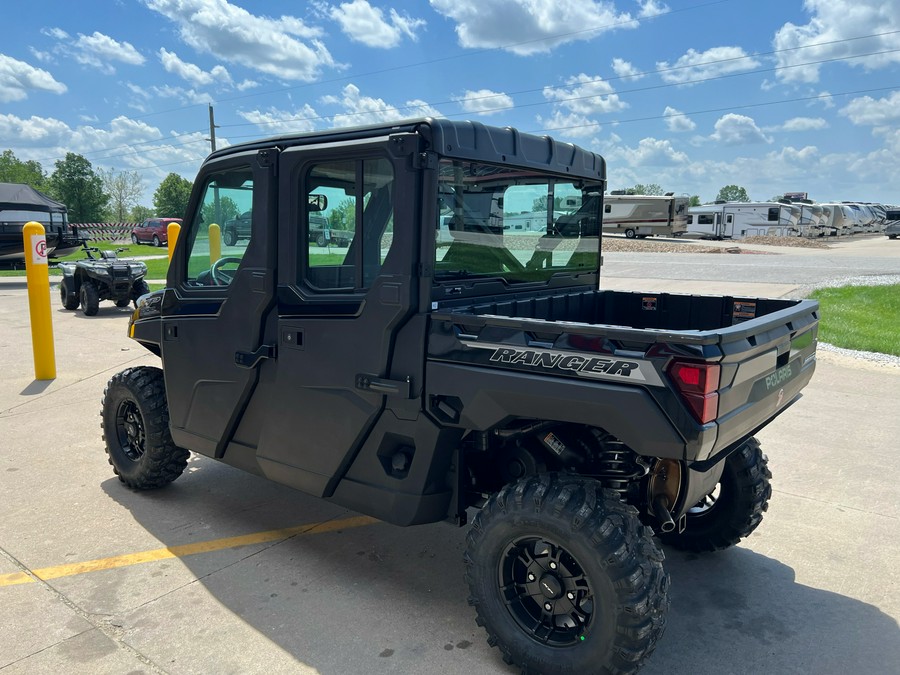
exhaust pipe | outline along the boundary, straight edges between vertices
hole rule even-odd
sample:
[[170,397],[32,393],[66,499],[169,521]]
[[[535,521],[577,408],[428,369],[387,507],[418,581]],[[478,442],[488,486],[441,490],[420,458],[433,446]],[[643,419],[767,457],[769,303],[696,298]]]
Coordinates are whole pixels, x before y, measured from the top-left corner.
[[664,495],[659,495],[654,498],[652,505],[654,514],[659,523],[661,531],[665,533],[671,532],[675,529],[676,525],[668,508],[668,498]]

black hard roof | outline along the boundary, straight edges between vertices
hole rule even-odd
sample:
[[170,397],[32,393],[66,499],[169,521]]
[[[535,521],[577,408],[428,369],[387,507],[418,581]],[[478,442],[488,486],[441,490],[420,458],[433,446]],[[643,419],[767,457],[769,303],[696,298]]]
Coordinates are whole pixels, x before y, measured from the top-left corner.
[[279,136],[230,146],[212,153],[208,160],[244,151],[277,147],[282,148],[312,144],[354,141],[403,133],[420,133],[429,144],[428,148],[443,156],[499,164],[507,164],[597,181],[606,181],[605,160],[599,155],[569,143],[560,142],[549,137],[524,133],[510,127],[500,128],[472,121],[458,121],[439,118],[420,118],[389,123]]
[[66,213],[68,209],[65,205],[50,198],[26,184],[16,183],[0,183],[0,210],[28,210],[51,213]]

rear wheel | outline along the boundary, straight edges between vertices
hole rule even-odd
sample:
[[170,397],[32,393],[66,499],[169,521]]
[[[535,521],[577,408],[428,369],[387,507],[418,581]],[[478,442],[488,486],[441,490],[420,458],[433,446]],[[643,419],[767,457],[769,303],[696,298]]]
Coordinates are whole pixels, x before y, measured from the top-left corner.
[[669,580],[662,567],[663,555],[652,538],[652,529],[642,526],[634,508],[622,503],[614,493],[604,491],[595,480],[546,473],[508,486],[492,497],[475,517],[467,539],[465,559],[470,604],[476,607],[477,623],[488,631],[488,643],[501,649],[504,660],[529,673],[564,673],[577,672],[636,673],[663,633],[668,605],[667,589]]
[[234,246],[237,242],[237,236],[235,230],[231,228],[225,230],[223,237],[224,244],[228,246]]
[[69,279],[63,278],[59,286],[60,298],[62,306],[67,310],[74,310],[78,308],[79,304],[79,299],[77,294],[71,289],[71,285]]
[[636,237],[636,233],[634,229],[630,228],[629,228],[625,230],[625,234],[626,238],[630,239],[634,239]]
[[125,296],[119,298],[115,300],[115,305],[121,308],[126,307],[130,304],[131,300],[131,296]]
[[152,367],[136,367],[120,372],[111,378],[104,392],[101,415],[104,442],[109,461],[120,481],[134,489],[152,489],[168,485],[184,472],[190,452],[174,445],[169,428],[169,418],[162,370]]
[[325,247],[327,243],[327,241],[324,234],[319,234],[317,238],[316,242],[319,247]]
[[99,292],[95,285],[89,281],[83,281],[79,293],[81,309],[86,316],[93,316],[97,314],[99,309]]
[[754,438],[750,438],[739,448],[726,458],[722,475],[715,489],[687,512],[684,532],[659,533],[660,541],[679,549],[698,552],[716,551],[731,547],[754,531],[761,522],[771,496],[770,474],[766,457],[761,451],[759,442]]

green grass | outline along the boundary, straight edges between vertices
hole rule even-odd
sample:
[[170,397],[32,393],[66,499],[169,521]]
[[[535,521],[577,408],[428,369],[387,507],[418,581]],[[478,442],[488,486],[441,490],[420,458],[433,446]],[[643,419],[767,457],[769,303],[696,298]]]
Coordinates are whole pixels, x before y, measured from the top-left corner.
[[882,286],[853,286],[818,290],[811,295],[820,303],[819,340],[844,348],[889,354],[900,356],[900,285]]
[[[149,260],[144,260],[148,268],[147,278],[154,279],[165,279],[168,266],[167,247],[158,248],[154,247],[129,244],[125,245],[108,242],[90,242],[92,246],[104,250],[119,250],[118,257],[127,258],[151,256],[162,256],[162,258]],[[56,263],[81,260],[86,258],[84,251],[80,249],[73,253],[50,261],[49,273],[51,277],[60,275],[59,270],[55,268]],[[9,277],[23,277],[27,274],[23,268],[18,270],[0,270],[0,276]]]

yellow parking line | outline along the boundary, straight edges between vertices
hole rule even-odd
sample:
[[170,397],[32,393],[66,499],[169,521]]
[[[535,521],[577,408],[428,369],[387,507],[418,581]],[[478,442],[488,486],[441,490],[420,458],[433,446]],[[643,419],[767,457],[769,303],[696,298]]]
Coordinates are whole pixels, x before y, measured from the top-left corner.
[[358,516],[340,520],[308,524],[239,536],[175,546],[87,561],[31,570],[34,577],[22,572],[0,575],[0,587],[10,586],[35,582],[35,577],[41,580],[47,580],[174,558],[275,541],[298,535],[325,533],[345,529],[373,524],[380,521],[367,516]]

